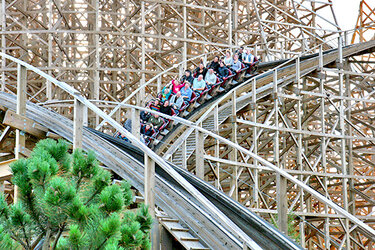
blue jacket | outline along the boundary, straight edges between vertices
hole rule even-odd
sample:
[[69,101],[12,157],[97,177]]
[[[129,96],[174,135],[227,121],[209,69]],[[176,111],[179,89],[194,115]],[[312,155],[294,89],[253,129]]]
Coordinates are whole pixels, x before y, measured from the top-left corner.
[[192,94],[192,89],[190,87],[185,90],[185,87],[180,90],[181,94],[181,96],[185,96],[189,97],[187,99],[185,98],[187,101],[190,101]]

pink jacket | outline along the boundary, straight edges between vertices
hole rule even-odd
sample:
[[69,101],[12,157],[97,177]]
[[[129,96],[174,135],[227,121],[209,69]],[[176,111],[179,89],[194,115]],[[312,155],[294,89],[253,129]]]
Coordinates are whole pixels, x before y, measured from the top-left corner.
[[185,83],[183,81],[179,86],[178,83],[176,80],[172,80],[172,90],[175,95],[183,86],[184,88]]

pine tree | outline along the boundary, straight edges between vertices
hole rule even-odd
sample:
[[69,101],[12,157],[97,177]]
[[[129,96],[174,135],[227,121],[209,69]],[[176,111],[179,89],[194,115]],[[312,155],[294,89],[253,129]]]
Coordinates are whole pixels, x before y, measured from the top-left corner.
[[3,194],[0,194],[0,249],[32,249],[38,245],[45,249],[133,249],[137,248],[150,249],[150,243],[149,238],[152,219],[148,212],[147,206],[143,205],[135,212],[128,209],[132,202],[133,196],[128,182],[122,181],[120,185],[111,183],[111,174],[107,171],[100,168],[93,152],[86,153],[79,149],[75,150],[71,155],[68,151],[69,146],[67,141],[47,139],[39,142],[28,159],[19,159],[10,166],[13,173],[13,183],[18,186],[19,195],[17,204],[8,205]]

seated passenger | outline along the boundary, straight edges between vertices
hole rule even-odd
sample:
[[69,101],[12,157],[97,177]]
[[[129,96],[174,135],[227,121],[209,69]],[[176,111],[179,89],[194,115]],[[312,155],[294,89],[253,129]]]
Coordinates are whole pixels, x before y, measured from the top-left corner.
[[[147,122],[151,115],[148,111],[141,111],[140,116],[141,123],[145,123]],[[147,108],[149,109],[148,106]]]
[[203,79],[203,75],[199,75],[197,79],[196,77],[193,82],[192,90],[198,94],[199,95],[203,92],[206,86],[206,84],[204,80]]
[[128,118],[125,122],[124,124],[124,128],[131,133],[132,131],[132,123],[131,119]]
[[185,82],[182,82],[180,85],[176,80],[172,80],[171,83],[172,92],[175,94],[185,85]]
[[151,115],[148,121],[148,123],[152,124],[154,128],[155,130],[156,128],[156,130],[160,128],[164,123],[163,119],[157,114],[152,114],[154,115]]
[[169,104],[169,102],[167,99],[160,108],[160,112],[167,115],[171,116],[172,114],[172,109]]
[[208,73],[206,74],[205,81],[208,86],[212,86],[212,85],[216,84],[217,80],[217,77],[214,72],[213,69],[209,69]]
[[160,104],[159,99],[156,99],[151,103],[150,108],[151,110],[158,111],[160,110]]
[[191,100],[192,92],[192,88],[191,90],[189,82],[186,82],[184,88],[183,87],[180,91],[183,98],[185,102],[186,103],[187,103]]
[[239,50],[238,50],[234,53],[237,54],[239,57],[239,61],[243,62],[244,48],[242,47],[240,47]]
[[251,64],[250,65],[254,63],[254,59],[255,59],[254,55],[250,52],[253,52],[249,49],[247,49],[246,51],[246,55],[245,53],[243,63],[247,64]]
[[226,55],[224,59],[224,63],[226,67],[231,67],[232,63],[233,65],[233,60],[231,52],[228,50],[226,53]]
[[239,56],[236,54],[235,53],[234,58],[233,64],[231,68],[237,73],[241,70],[242,66],[242,63],[238,60]]
[[197,76],[201,74],[202,74],[204,78],[207,72],[207,70],[202,63],[198,65],[200,66],[198,67],[197,67],[195,71],[194,71],[196,75]]
[[180,110],[184,102],[184,98],[181,96],[181,92],[180,91],[176,93],[178,94],[172,96],[170,101],[170,105],[174,108],[173,109],[177,111]]
[[162,89],[161,100],[163,103],[166,100],[168,100],[172,92],[171,88],[169,88],[166,86]]
[[[132,128],[132,123],[131,119],[128,118],[124,123],[123,126],[125,129],[131,133],[132,131],[131,132]],[[118,133],[117,137],[122,139],[126,141],[129,141],[125,136],[124,134]]]
[[209,68],[207,69],[211,68],[216,72],[217,72],[219,65],[219,56],[215,56],[214,60],[209,64],[207,68]]
[[141,130],[140,133],[145,136],[147,137],[151,137],[153,135],[154,131],[152,128],[152,125],[151,124],[148,124],[141,126]]
[[190,70],[185,70],[185,75],[181,77],[180,82],[183,82],[188,81],[191,85],[194,79],[192,75]]
[[229,71],[227,67],[225,66],[223,61],[220,62],[220,67],[218,69],[218,75],[221,79],[227,77],[228,77],[229,73]]

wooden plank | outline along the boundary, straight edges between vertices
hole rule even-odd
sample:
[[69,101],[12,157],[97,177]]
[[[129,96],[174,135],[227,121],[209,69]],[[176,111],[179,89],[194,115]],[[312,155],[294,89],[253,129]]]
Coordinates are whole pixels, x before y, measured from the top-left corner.
[[39,138],[44,138],[46,137],[46,133],[48,129],[30,119],[25,117],[21,115],[19,115],[14,112],[10,110],[8,110],[5,115],[3,123],[4,124],[20,130],[30,134]]
[[74,149],[78,148],[82,148],[83,142],[82,143],[83,133],[83,112],[84,106],[79,100],[75,99],[74,102],[74,116],[73,135],[73,147]]
[[5,162],[0,162],[0,181],[10,180],[13,175],[12,175],[9,165],[17,159],[10,159],[12,160],[3,161]]
[[32,151],[25,147],[21,152],[19,152],[22,156],[27,158],[30,157]]
[[63,138],[59,135],[55,133],[49,131],[49,132],[46,133],[46,137],[54,139],[58,140],[56,139],[60,139]]

